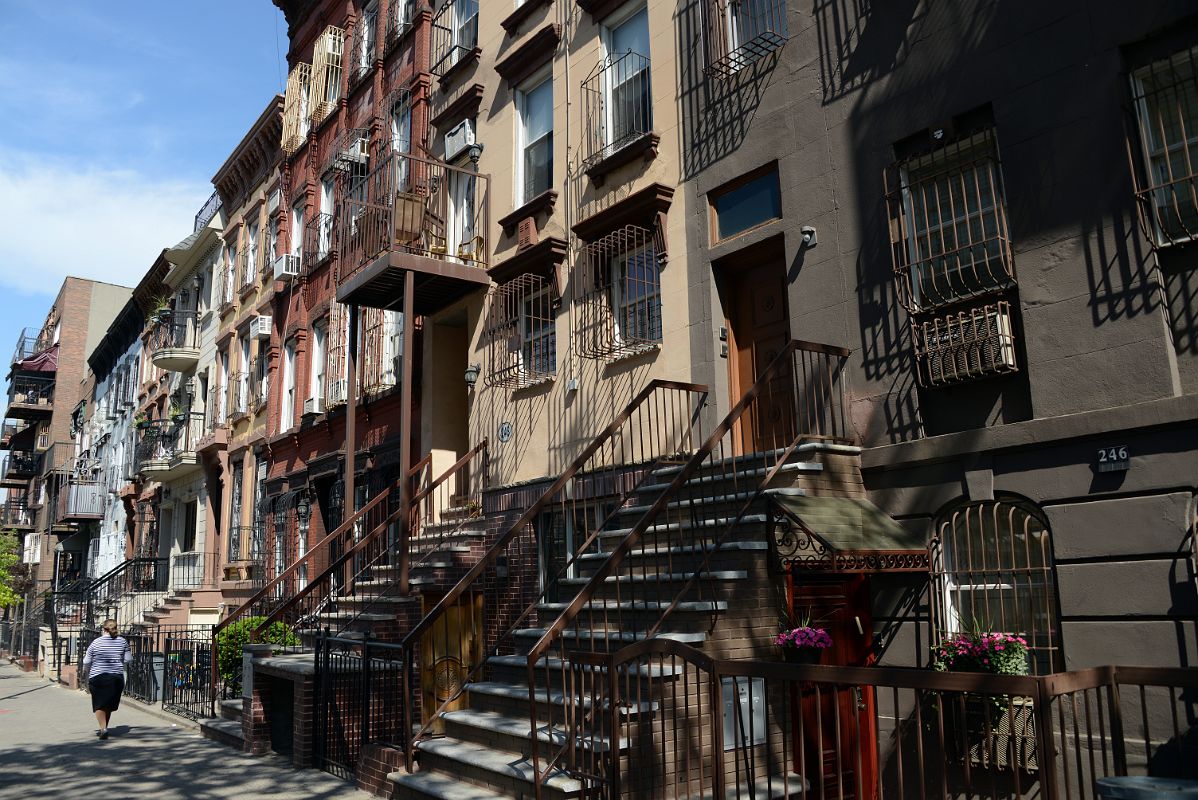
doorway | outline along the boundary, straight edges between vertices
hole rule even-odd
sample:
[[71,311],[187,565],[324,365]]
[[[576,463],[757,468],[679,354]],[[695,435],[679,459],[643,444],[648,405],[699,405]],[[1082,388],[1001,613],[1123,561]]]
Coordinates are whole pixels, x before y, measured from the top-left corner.
[[[453,604],[447,607],[441,617],[421,636],[420,647],[422,699],[422,718],[426,723],[444,703],[444,712],[467,707],[468,698],[463,689],[472,670],[482,661],[483,597],[480,593],[461,597]],[[423,612],[425,616],[435,607],[440,598],[425,595]],[[432,730],[436,734],[443,734],[443,724],[439,719]]]
[[[720,268],[720,282],[728,334],[730,406],[738,402],[786,345],[790,337],[784,256],[775,245],[738,255],[735,263]],[[788,366],[776,372],[738,424],[741,452],[759,452],[789,445],[794,437],[794,431],[791,372]]]
[[[872,687],[843,686],[815,688],[807,684],[799,693],[793,756],[796,772],[803,763],[820,797],[836,797],[845,800],[872,800],[875,794],[877,767],[875,709],[876,699]],[[862,574],[822,574],[791,571],[787,576],[787,591],[792,625],[799,625],[809,619],[814,626],[824,628],[831,636],[833,645],[822,652],[819,663],[826,666],[868,666],[874,662],[868,577]],[[804,734],[801,738],[797,730],[800,720]]]

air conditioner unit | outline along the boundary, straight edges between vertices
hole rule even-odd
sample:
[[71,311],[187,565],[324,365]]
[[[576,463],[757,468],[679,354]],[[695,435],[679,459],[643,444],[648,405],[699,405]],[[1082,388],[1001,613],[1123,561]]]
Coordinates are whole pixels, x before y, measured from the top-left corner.
[[324,412],[324,401],[322,397],[316,397],[305,400],[303,410],[303,415],[316,415]]
[[448,131],[445,135],[445,161],[451,161],[469,146],[476,143],[473,119],[467,119]]
[[299,275],[300,260],[298,255],[285,254],[276,258],[274,264],[274,280],[286,280]]
[[268,200],[268,213],[272,213],[278,210],[281,203],[281,190],[277,188],[270,193]]
[[935,321],[925,322],[920,325],[922,342],[921,373],[927,385],[937,386],[999,374],[1017,371],[1014,340],[1009,303],[1002,303],[953,314]]
[[272,316],[268,315],[257,315],[250,320],[249,334],[252,339],[269,339],[271,335],[272,321]]
[[338,405],[346,402],[348,393],[348,381],[345,378],[328,381],[328,389],[326,393],[326,406]]
[[362,164],[366,163],[368,156],[368,143],[366,139],[359,137],[352,142],[349,146],[342,151],[341,158],[346,163]]

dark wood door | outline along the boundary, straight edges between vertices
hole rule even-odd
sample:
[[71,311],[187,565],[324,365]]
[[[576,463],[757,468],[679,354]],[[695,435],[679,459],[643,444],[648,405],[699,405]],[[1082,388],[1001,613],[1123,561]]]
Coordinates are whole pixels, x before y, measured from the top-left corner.
[[[422,635],[420,643],[422,700],[422,719],[428,721],[433,713],[444,706],[444,711],[458,710],[467,707],[467,695],[462,690],[471,672],[481,661],[482,649],[483,597],[481,593],[463,597],[447,608],[441,618]],[[428,614],[440,599],[425,595],[424,614]],[[439,722],[432,727],[435,734],[443,733],[443,724]]]
[[[740,269],[729,267],[723,271],[726,299],[732,403],[738,402],[785,346],[790,336],[786,297],[785,270],[783,261],[772,259]],[[789,369],[775,373],[756,402],[750,406],[740,425],[740,442],[743,452],[766,450],[787,445],[793,437],[792,395]]]
[[[795,731],[795,770],[800,770],[804,764],[812,784],[812,794],[818,800],[874,800],[876,787],[877,759],[874,691],[869,687],[808,687],[800,692],[802,735]],[[831,635],[834,645],[823,652],[819,663],[828,666],[868,666],[873,661],[868,579],[863,575],[821,577],[798,572],[790,574],[789,589],[792,619],[796,625],[808,618]]]

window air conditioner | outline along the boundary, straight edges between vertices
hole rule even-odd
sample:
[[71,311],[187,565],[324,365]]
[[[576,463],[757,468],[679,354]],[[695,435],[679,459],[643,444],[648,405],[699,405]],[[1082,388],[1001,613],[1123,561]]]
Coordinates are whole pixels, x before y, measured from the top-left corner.
[[342,161],[347,164],[365,164],[368,157],[368,143],[366,139],[359,137],[350,143],[350,145],[342,151],[341,156]]
[[274,280],[286,280],[299,275],[299,257],[295,255],[286,254],[276,258],[274,264]]
[[941,385],[1015,371],[1017,369],[1014,338],[1008,303],[999,304],[952,315],[935,323],[923,322],[924,354],[928,384]]
[[347,401],[348,389],[348,384],[347,380],[343,378],[328,382],[328,390],[326,394],[327,401],[325,405],[339,404]]
[[324,402],[322,397],[315,397],[304,400],[303,415],[316,415],[324,412]]
[[257,315],[251,319],[250,323],[249,334],[252,339],[269,339],[271,335],[272,320],[272,316],[268,315]]
[[472,119],[467,119],[448,131],[445,135],[445,161],[451,161],[460,154],[469,146],[475,143],[474,123]]
[[277,188],[270,193],[268,200],[268,213],[273,213],[279,208],[281,201],[281,190]]

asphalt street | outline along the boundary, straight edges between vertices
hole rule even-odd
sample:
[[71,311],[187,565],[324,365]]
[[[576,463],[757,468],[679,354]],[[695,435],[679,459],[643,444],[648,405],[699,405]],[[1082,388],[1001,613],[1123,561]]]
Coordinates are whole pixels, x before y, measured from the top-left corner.
[[62,687],[6,664],[0,666],[0,800],[55,798],[186,798],[232,800],[255,798],[300,798],[369,800],[370,795],[353,790],[352,785],[317,770],[296,770],[279,757],[253,758],[202,738],[196,728],[182,720],[176,723],[140,709],[136,702],[125,699],[112,719],[109,740],[98,741],[88,694]]

